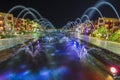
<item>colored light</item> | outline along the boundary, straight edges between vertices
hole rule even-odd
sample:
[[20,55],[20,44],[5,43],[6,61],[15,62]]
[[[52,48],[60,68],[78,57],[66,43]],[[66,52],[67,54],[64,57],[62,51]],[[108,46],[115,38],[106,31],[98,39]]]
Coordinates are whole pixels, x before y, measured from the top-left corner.
[[117,71],[115,67],[111,67],[110,70],[113,74],[117,73]]
[[74,47],[76,47],[76,44],[74,44]]
[[79,42],[75,41],[73,42],[73,46],[78,48],[79,46]]

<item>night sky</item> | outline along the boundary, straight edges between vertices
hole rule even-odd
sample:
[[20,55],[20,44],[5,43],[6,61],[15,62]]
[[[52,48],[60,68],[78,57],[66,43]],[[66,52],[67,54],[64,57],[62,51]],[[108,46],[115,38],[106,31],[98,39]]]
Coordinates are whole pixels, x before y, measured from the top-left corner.
[[[81,16],[86,9],[95,5],[99,0],[5,0],[4,0],[0,2],[0,11],[2,12],[6,12],[14,6],[18,5],[22,5],[27,7],[31,7],[35,9],[44,17],[51,21],[55,26],[60,27],[64,26],[68,21],[74,21],[77,17],[81,17]],[[101,10],[104,14],[104,16],[109,17],[116,17],[114,13],[113,14],[113,10],[109,7],[104,6],[100,8]],[[120,12],[120,0],[104,0],[107,1],[113,4],[117,10],[119,14]],[[99,17],[96,15],[92,17],[94,18],[93,19]],[[13,13],[16,17],[17,12],[13,12]],[[101,1],[103,0],[100,0]]]

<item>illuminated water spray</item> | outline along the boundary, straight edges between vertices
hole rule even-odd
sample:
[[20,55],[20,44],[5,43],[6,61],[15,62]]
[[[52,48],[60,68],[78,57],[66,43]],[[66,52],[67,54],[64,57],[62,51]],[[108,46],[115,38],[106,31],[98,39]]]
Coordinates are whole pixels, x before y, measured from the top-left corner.
[[[40,17],[35,19],[39,19],[42,18],[41,14],[36,10],[32,8],[25,8],[18,14],[17,18],[19,18],[23,13],[27,11],[27,12],[31,12],[36,16],[35,14],[36,14]],[[33,13],[33,12],[34,12],[35,13]]]
[[76,26],[81,23],[81,19],[79,18],[77,18],[74,22],[72,21],[68,21],[66,25],[62,27],[63,32],[64,31],[67,30],[72,27]]
[[25,53],[29,54],[32,58],[33,58],[38,55],[40,55],[40,52],[42,48],[41,49],[41,45],[39,41],[36,41],[36,45],[34,45],[31,43],[27,46],[25,48]]
[[39,23],[43,24],[46,28],[47,30],[48,27],[54,29],[52,30],[56,30],[55,26],[47,19],[45,18],[40,18],[39,21]]
[[[68,51],[71,50],[76,51],[74,52],[78,55],[76,56],[81,60],[85,60],[88,52],[87,53],[87,48],[86,50],[85,45],[80,44],[78,41],[74,40],[73,40],[71,44],[73,45],[69,46],[72,48],[70,49],[69,47]],[[71,54],[73,55],[75,54]],[[73,56],[73,57],[74,57],[75,56]]]
[[86,50],[85,46],[81,46],[80,50],[79,50],[78,54],[77,54],[80,59],[85,59],[87,54],[87,50]]
[[34,13],[38,15],[39,19],[43,17],[38,11],[33,8],[28,8],[29,10],[34,12]]
[[[13,11],[18,9],[22,9],[26,8],[26,7],[19,5],[18,6],[14,6],[14,7],[10,9],[4,17],[4,21],[7,27],[10,27],[10,26],[7,22],[6,17]],[[14,31],[14,27],[11,27],[11,33]]]
[[83,15],[81,18],[81,22],[86,16],[87,20],[85,20],[90,22],[92,26],[94,26],[92,22],[91,23],[90,19],[88,15]]
[[[54,31],[54,32],[57,31],[54,25],[48,19],[45,18],[40,18],[40,19],[34,19],[34,21],[37,21],[42,26],[45,27],[45,31],[48,32],[46,33],[47,35],[46,35],[46,40],[48,40],[46,42],[48,42],[48,43],[51,42],[54,39],[52,38],[52,34],[49,34],[49,32]],[[47,33],[48,33],[48,34]]]
[[34,21],[38,22],[41,26],[42,27],[46,28],[45,29],[49,26],[50,28],[52,25],[53,30],[55,28],[53,24],[51,23],[49,22],[51,21],[46,21],[42,18],[40,19],[34,19]]
[[63,31],[65,31],[67,27],[65,24],[62,28]]
[[28,15],[31,15],[34,19],[38,18],[31,12],[26,12],[23,16],[22,18],[24,18]]
[[104,17],[100,10],[98,8],[94,7],[91,7],[87,9],[83,14],[84,15],[90,11],[91,10],[97,11],[102,19]]
[[85,15],[81,16],[81,22],[84,18],[88,18],[86,19],[90,21],[90,19],[88,15]]
[[72,26],[76,25],[75,24],[73,21],[68,21],[68,23],[63,27],[61,28],[64,30],[65,30],[71,27]]
[[[62,30],[65,31],[66,30],[69,25],[70,27],[70,24],[68,23],[62,27]],[[70,21],[69,20],[69,22],[70,22]]]
[[[107,5],[112,8],[112,9],[115,13],[117,17],[119,20],[120,22],[120,17],[116,9],[111,3],[104,1],[99,1],[95,6],[96,8],[100,8],[102,6]],[[93,16],[94,11],[91,11],[90,13],[90,17]]]
[[27,7],[20,5],[19,5],[12,7],[8,12],[8,14],[15,10],[19,9],[23,9]]
[[[26,7],[21,5],[17,5],[17,6],[12,7],[4,17],[4,21],[6,25],[6,28],[10,30],[10,32],[11,36],[14,32],[14,27],[16,23],[16,22],[12,24],[9,24],[6,19],[6,18],[8,15],[9,14],[14,11],[20,9],[22,9],[22,11],[18,14],[17,19],[22,15],[20,14],[24,14],[22,13],[26,12],[23,17],[23,19],[26,15],[30,14],[33,18],[37,18],[35,14],[37,14],[39,17],[39,19],[42,18],[42,17],[38,11],[32,8],[26,8]],[[34,13],[33,14],[33,12],[34,12]]]
[[81,23],[81,19],[79,18],[78,17],[75,21],[75,23],[78,23],[76,25]]
[[67,29],[70,25],[71,27],[71,21],[67,21],[69,22],[62,28]]

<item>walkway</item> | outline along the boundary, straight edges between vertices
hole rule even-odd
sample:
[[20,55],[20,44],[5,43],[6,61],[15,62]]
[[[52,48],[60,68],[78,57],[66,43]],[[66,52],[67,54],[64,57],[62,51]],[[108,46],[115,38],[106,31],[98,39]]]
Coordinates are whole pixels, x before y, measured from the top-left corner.
[[76,37],[78,38],[85,41],[97,46],[103,48],[112,52],[118,55],[120,55],[120,43],[109,41],[103,40],[93,37],[92,37],[81,35],[77,36]]

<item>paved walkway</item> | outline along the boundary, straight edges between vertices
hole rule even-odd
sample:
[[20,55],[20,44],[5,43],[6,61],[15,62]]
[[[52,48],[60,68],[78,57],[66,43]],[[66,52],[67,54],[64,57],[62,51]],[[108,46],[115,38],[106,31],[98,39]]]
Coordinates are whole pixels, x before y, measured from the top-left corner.
[[87,42],[92,43],[92,44],[97,46],[108,50],[118,55],[120,55],[120,43],[116,42],[109,41],[103,40],[93,37],[92,37],[81,35],[77,36],[76,37]]
[[30,39],[34,38],[30,35],[23,35],[25,36],[20,36],[13,38],[0,39],[0,51],[13,47],[19,44],[22,44]]

